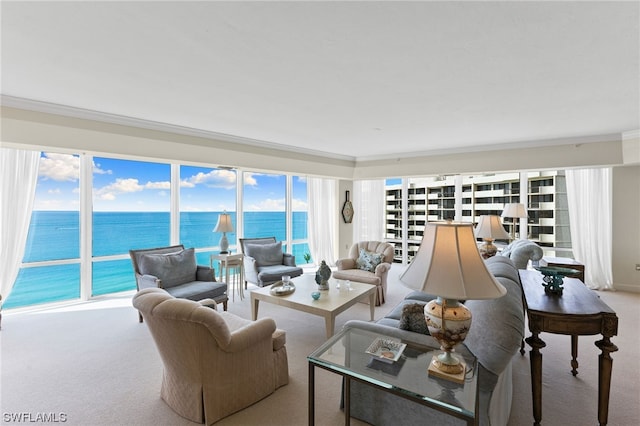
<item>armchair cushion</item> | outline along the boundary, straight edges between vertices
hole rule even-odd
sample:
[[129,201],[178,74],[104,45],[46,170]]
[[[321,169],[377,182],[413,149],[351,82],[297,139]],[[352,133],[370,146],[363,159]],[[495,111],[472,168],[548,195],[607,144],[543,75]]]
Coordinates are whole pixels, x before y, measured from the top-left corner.
[[193,248],[188,248],[175,253],[157,254],[141,254],[139,266],[140,272],[144,275],[150,275],[158,277],[162,277],[162,287],[166,288],[173,287],[190,282],[195,280],[197,267],[196,263],[195,252]]
[[281,241],[277,241],[279,242],[266,244],[247,244],[245,247],[245,255],[254,258],[259,266],[264,266],[283,265],[283,254]]
[[362,247],[359,252],[359,256],[356,262],[357,268],[365,271],[374,272],[377,266],[382,262],[383,258],[382,253],[372,253],[365,250]]

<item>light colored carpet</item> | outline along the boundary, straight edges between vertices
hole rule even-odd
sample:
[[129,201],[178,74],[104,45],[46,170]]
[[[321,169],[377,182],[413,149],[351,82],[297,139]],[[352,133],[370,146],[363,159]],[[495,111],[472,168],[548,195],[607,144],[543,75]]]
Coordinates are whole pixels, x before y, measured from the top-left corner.
[[[195,425],[176,414],[161,400],[159,394],[162,365],[146,325],[137,323],[137,312],[130,306],[131,293],[67,307],[27,313],[4,313],[0,335],[1,353],[0,407],[2,412],[2,424],[17,423],[13,416],[28,412],[32,419],[39,415],[63,414],[68,425]],[[325,340],[324,322],[321,318],[262,302],[259,317],[269,316],[275,319],[279,327],[287,331],[290,383],[267,398],[242,411],[220,421],[218,425],[302,425],[307,423],[307,355]],[[597,336],[580,338],[579,357],[579,375],[574,378],[570,373],[570,340],[568,336],[542,334],[547,346],[543,351],[543,425],[581,425],[597,423],[597,367],[598,351],[594,344]],[[614,359],[609,424],[618,426],[637,425],[640,418],[640,372],[638,368],[640,312],[640,295],[618,292],[600,292],[601,297],[617,312],[620,319],[619,335],[612,340],[621,350],[612,354]],[[316,423],[320,425],[344,424],[343,413],[339,410],[340,377],[316,368]],[[514,365],[514,400],[509,426],[532,424],[528,352],[525,356],[516,355]],[[393,265],[386,304],[376,308],[376,319],[383,316],[410,291],[397,282],[399,266]],[[338,316],[336,328],[340,329],[347,319],[368,319],[368,305],[359,304]],[[241,301],[229,302],[229,311],[250,319],[249,297]]]

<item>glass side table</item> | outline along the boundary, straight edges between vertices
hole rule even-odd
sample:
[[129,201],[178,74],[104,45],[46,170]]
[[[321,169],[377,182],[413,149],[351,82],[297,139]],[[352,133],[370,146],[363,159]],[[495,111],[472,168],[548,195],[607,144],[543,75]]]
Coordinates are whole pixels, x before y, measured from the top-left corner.
[[424,405],[466,421],[468,425],[477,425],[478,396],[477,361],[474,357],[463,357],[467,367],[464,383],[460,384],[428,375],[427,369],[433,355],[440,352],[440,348],[423,346],[407,342],[407,346],[398,360],[390,364],[373,359],[372,355],[365,352],[376,339],[381,338],[394,339],[371,331],[353,328],[343,330],[331,338],[307,357],[309,370],[309,416],[308,425],[315,425],[315,367],[319,367],[344,377],[344,398],[345,424],[350,425],[350,384],[352,379]]

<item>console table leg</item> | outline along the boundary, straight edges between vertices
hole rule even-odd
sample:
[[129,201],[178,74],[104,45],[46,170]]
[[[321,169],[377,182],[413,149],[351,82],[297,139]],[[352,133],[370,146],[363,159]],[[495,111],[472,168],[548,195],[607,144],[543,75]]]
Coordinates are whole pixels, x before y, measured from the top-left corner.
[[315,416],[315,411],[314,398],[315,400],[314,366],[312,363],[309,363],[308,368],[309,368],[308,373],[308,426],[314,426]]
[[575,377],[578,373],[577,369],[578,367],[578,363],[577,359],[578,353],[578,336],[576,335],[571,335],[571,349],[572,359],[571,363],[572,369],[572,375]]
[[617,346],[610,341],[609,337],[604,337],[603,339],[596,342],[596,346],[603,352],[599,355],[598,392],[598,420],[600,425],[603,426],[607,424],[608,418],[608,412],[610,392],[610,388],[612,369],[612,360],[610,353],[618,350]]
[[531,372],[532,394],[532,399],[534,422],[534,426],[539,426],[541,421],[541,406],[542,402],[541,398],[542,390],[542,355],[539,350],[547,345],[540,339],[537,332],[533,332],[532,336],[526,339],[526,342],[531,346],[530,357]]

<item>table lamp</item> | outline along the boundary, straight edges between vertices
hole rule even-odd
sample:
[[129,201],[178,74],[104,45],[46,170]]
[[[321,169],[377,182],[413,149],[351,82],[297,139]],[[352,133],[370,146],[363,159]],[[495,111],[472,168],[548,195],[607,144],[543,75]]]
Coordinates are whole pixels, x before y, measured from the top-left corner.
[[444,353],[434,356],[429,366],[429,373],[446,378],[450,375],[452,379],[464,377],[465,369],[464,363],[452,353],[454,346],[464,341],[471,324],[471,312],[458,300],[498,298],[506,294],[506,290],[488,270],[478,250],[472,224],[468,223],[438,222],[426,223],[422,242],[416,255],[400,279],[407,287],[438,296],[426,304],[424,310],[425,318],[430,334],[439,342]]
[[515,240],[515,236],[516,218],[528,218],[526,207],[521,203],[509,203],[505,204],[501,217],[506,218],[512,218],[514,219],[513,223],[511,240]]
[[233,232],[233,227],[231,219],[231,215],[225,211],[218,216],[218,221],[216,226],[213,232],[222,232],[222,236],[219,243],[220,249],[220,254],[227,254],[229,245],[228,240],[226,236],[226,232]]
[[481,256],[485,259],[494,256],[497,252],[497,247],[492,243],[496,239],[503,239],[510,240],[510,235],[505,230],[500,218],[500,217],[493,215],[481,215],[475,230],[475,234],[476,238],[483,238],[484,243],[479,248]]

